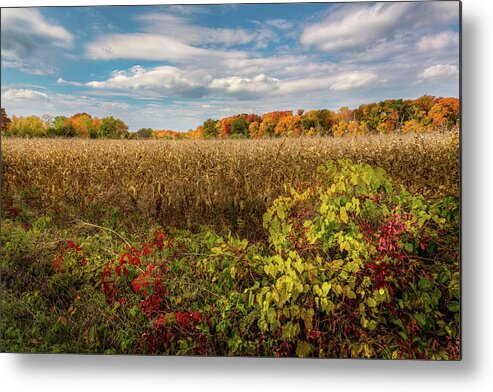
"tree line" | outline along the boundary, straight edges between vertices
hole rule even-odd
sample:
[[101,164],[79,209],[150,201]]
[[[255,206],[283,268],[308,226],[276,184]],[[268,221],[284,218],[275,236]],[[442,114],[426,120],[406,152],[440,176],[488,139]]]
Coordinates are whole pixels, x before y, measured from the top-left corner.
[[247,138],[318,136],[356,136],[379,133],[404,132],[424,132],[436,130],[449,130],[459,126],[459,111],[460,103],[458,98],[447,98],[425,95],[413,100],[395,99],[384,100],[378,103],[363,104],[354,109],[343,107],[336,111],[325,109],[305,111],[301,108],[296,111],[278,111],[261,114],[239,114],[219,119],[209,118],[196,128],[185,132],[147,128],[142,128],[135,132],[129,132],[128,127],[122,120],[111,116],[100,119],[87,113],[77,113],[70,117],[45,115],[41,118],[37,116],[13,116],[11,120],[2,107],[1,112],[1,135],[24,137],[70,137],[112,139],[184,139]]

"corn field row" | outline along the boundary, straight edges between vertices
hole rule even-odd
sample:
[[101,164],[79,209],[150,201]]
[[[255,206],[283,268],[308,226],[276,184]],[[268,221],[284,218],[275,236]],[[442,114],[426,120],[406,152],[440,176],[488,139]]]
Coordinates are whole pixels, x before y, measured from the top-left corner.
[[4,198],[18,199],[26,190],[34,192],[42,208],[54,208],[62,205],[83,208],[93,205],[116,207],[128,217],[134,216],[169,226],[191,227],[197,224],[210,224],[235,229],[250,222],[255,227],[269,203],[286,191],[286,184],[301,190],[317,181],[317,167],[329,160],[344,158],[384,168],[394,179],[412,191],[430,197],[438,197],[446,194],[459,195],[458,133],[434,133],[430,134],[387,135],[369,136],[357,138],[315,138],[305,139],[178,141],[82,140],[4,139],[2,145],[3,174],[2,191]]

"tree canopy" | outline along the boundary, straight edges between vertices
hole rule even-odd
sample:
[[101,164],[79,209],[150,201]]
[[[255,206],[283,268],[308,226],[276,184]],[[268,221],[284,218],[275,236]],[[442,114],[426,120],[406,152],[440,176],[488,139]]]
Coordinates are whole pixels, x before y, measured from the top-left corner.
[[379,133],[404,132],[425,132],[437,130],[449,130],[458,126],[460,117],[460,103],[458,98],[447,98],[425,95],[415,99],[390,99],[375,103],[365,103],[354,109],[343,107],[336,111],[325,109],[308,110],[298,109],[294,115],[292,111],[277,111],[261,114],[239,114],[218,119],[209,118],[197,127],[186,132],[147,128],[141,128],[136,132],[129,132],[128,127],[123,120],[110,116],[99,119],[84,112],[75,114],[71,117],[46,115],[41,118],[37,116],[12,116],[11,120],[3,108],[1,112],[2,134],[8,136],[33,137],[65,137],[127,139],[181,139],[248,138],[318,136],[355,136]]

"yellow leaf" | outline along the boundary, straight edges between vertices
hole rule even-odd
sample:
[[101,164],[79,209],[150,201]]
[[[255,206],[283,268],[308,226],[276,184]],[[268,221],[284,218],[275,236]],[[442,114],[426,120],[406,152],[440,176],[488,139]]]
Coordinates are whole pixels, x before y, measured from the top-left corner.
[[349,220],[348,217],[345,207],[341,207],[340,212],[340,218],[344,223],[348,223]]

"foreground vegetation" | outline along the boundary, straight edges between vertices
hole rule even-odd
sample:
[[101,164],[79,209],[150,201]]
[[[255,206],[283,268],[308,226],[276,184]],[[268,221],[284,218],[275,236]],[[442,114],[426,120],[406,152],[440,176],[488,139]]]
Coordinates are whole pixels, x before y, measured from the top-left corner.
[[259,141],[144,142],[12,140],[3,141],[2,272],[2,351],[31,352],[143,353],[148,354],[347,357],[459,359],[459,272],[458,137],[452,133],[434,134],[359,138],[355,140],[310,139]]

